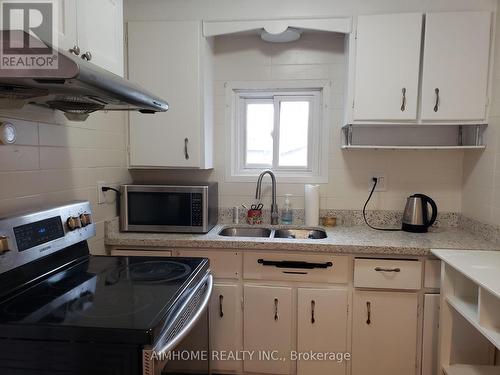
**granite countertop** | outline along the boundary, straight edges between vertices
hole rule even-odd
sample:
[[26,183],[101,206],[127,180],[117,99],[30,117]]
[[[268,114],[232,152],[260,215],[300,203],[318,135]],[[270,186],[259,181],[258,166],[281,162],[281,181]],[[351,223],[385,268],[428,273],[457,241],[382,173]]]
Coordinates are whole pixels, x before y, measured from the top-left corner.
[[106,222],[106,231],[105,244],[112,246],[132,246],[178,248],[231,249],[303,251],[355,254],[376,254],[425,256],[429,255],[431,249],[484,250],[500,250],[500,245],[487,241],[480,237],[458,228],[452,227],[433,228],[429,233],[421,234],[402,232],[390,232],[376,231],[364,226],[341,226],[330,228],[324,228],[329,236],[325,239],[296,239],[225,237],[217,235],[222,228],[233,225],[219,224],[206,234],[181,234],[120,232],[118,219]]

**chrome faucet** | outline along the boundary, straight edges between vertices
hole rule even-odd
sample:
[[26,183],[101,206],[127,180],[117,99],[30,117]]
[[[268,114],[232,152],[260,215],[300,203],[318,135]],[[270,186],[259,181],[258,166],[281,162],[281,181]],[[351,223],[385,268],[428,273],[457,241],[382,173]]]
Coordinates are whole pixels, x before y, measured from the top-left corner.
[[259,176],[258,178],[256,190],[255,198],[261,200],[261,188],[262,180],[265,174],[269,174],[271,178],[272,182],[272,192],[271,215],[271,224],[276,226],[279,222],[279,218],[278,207],[276,203],[276,178],[274,174],[271,170],[264,170]]

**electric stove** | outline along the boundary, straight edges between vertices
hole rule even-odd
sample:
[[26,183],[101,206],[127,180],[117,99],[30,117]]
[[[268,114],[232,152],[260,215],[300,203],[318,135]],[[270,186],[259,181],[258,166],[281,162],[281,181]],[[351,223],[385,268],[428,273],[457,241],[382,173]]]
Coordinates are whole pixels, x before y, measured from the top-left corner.
[[96,234],[88,201],[76,203],[0,220],[0,240],[3,244],[0,260],[0,374],[30,374],[117,374],[208,373],[210,364],[192,362],[174,365],[172,361],[158,361],[160,355],[179,348],[195,334],[197,342],[208,342],[207,302],[213,287],[207,258],[110,257],[89,255],[87,240]]

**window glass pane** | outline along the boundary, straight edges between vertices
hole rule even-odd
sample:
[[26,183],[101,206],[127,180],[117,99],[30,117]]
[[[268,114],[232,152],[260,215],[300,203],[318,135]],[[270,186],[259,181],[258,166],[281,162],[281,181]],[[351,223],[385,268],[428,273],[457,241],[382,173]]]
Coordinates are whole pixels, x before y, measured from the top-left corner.
[[308,153],[309,105],[309,101],[282,101],[280,107],[280,117],[279,162],[279,166],[287,166],[308,167]]
[[256,164],[267,165],[271,166],[273,158],[273,138],[274,106],[272,102],[266,103],[251,103],[247,104],[246,119],[246,165]]

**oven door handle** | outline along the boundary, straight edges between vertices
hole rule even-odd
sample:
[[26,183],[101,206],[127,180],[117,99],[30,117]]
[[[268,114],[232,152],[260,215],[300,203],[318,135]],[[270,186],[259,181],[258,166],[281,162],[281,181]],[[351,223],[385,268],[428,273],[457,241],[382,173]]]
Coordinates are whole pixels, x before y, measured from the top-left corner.
[[160,349],[156,351],[159,355],[170,351],[176,347],[189,333],[196,324],[207,307],[210,299],[213,287],[213,276],[208,274],[206,281],[207,287],[204,296],[202,297],[202,301],[197,310],[193,315],[191,319],[179,332],[173,339],[166,343],[166,345]]

